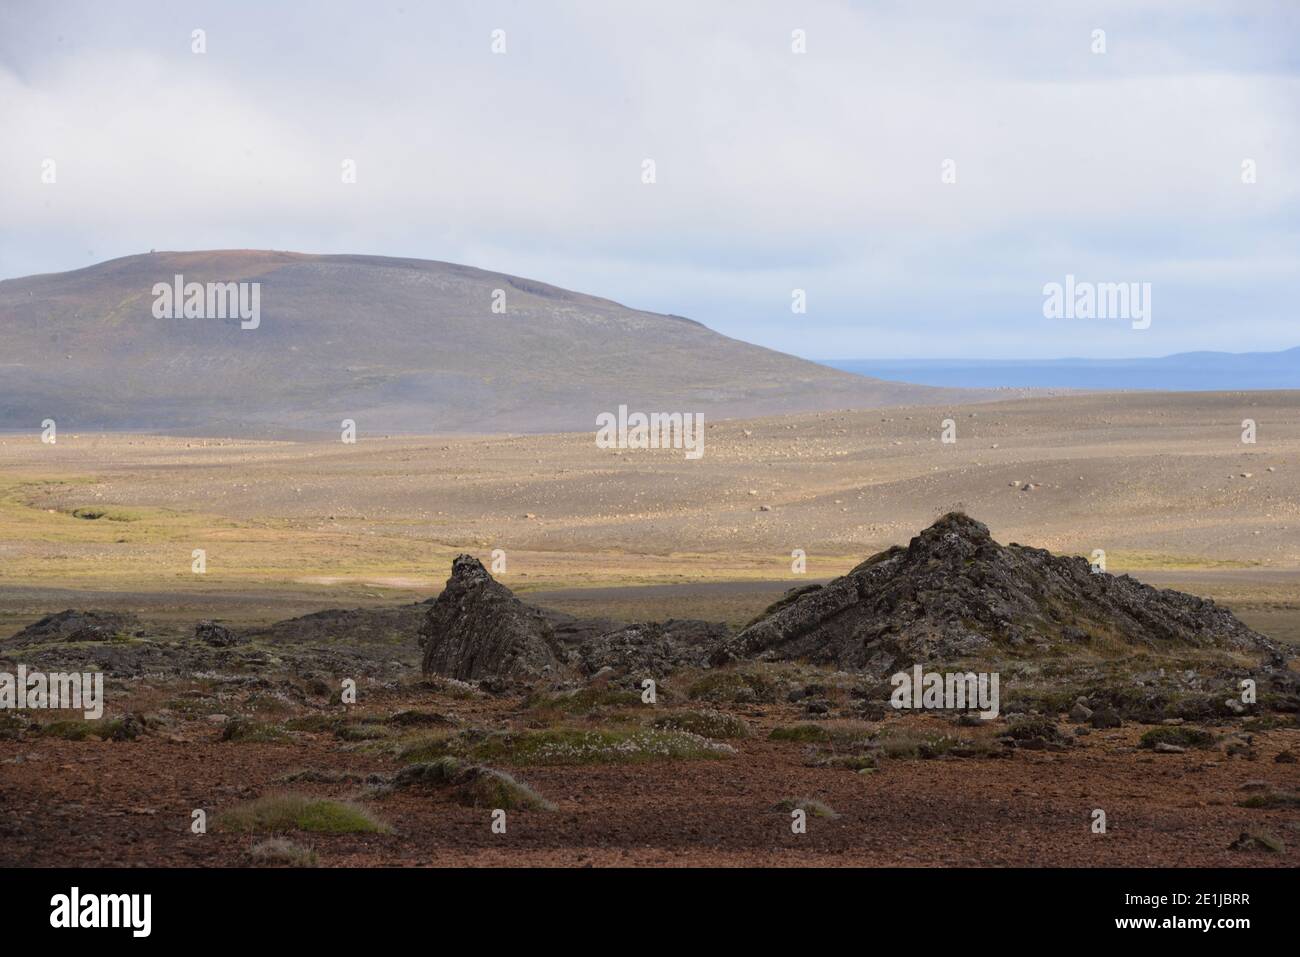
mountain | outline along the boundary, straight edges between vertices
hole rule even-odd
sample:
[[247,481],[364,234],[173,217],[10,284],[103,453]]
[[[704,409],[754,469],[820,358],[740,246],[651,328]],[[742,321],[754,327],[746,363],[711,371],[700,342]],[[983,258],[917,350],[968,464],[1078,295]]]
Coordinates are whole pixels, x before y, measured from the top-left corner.
[[[700,413],[712,418],[856,407],[947,402],[988,397],[868,379],[722,336],[687,318],[645,312],[531,280],[440,262],[353,255],[320,255],[244,250],[152,253],[121,258],[75,271],[0,281],[0,428],[36,428],[48,417],[66,429],[155,430],[237,435],[339,431],[341,420],[355,419],[359,431],[415,433],[594,430],[596,416],[626,403],[630,411]],[[257,282],[260,310],[257,328],[242,328],[238,318],[155,318],[155,284],[171,285],[178,274],[188,283]]]
[[1300,347],[1278,352],[1233,353],[1201,351],[1151,358],[1105,359],[1068,358],[1044,360],[988,360],[948,359],[824,360],[833,368],[888,380],[960,388],[1056,388],[1103,390],[1224,391],[1300,388]]

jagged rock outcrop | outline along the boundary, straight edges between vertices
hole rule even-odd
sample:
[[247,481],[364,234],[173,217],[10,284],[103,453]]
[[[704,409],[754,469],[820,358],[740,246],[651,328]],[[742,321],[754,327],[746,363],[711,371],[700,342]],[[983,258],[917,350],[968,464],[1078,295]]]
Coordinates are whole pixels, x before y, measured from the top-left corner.
[[704,666],[711,650],[731,633],[724,623],[688,620],[627,624],[596,618],[583,618],[526,604],[493,578],[476,558],[464,554],[456,558],[445,591],[430,605],[418,638],[424,651],[423,671],[468,680],[490,678],[528,682],[541,678],[576,680],[610,667],[614,673],[662,676],[687,665]]
[[508,588],[495,581],[478,560],[470,555],[460,555],[453,561],[452,572],[441,595],[429,607],[419,634],[424,652],[421,671],[461,679],[502,678],[528,681],[559,672],[566,657],[555,636],[553,623],[544,612],[519,600]]
[[245,639],[227,627],[210,620],[201,620],[196,624],[194,633],[195,639],[213,647],[229,647],[239,644]]
[[878,554],[824,586],[806,586],[792,592],[709,656],[714,665],[741,658],[793,659],[882,673],[926,661],[946,661],[989,653],[1006,654],[1058,646],[1133,644],[1157,647],[1177,644],[1259,651],[1277,657],[1277,647],[1210,600],[1147,586],[1128,576],[1096,573],[1084,558],[1055,556],[1043,549],[995,543],[985,525],[961,513],[950,513],[912,539],[907,547],[896,546]]
[[731,634],[725,624],[695,620],[671,620],[666,621],[632,624],[588,639],[579,645],[576,652],[579,665],[587,675],[592,675],[609,666],[617,673],[644,672],[649,676],[661,676],[683,667],[704,665],[710,650]]
[[138,618],[132,614],[107,611],[70,609],[46,616],[18,632],[7,643],[13,646],[25,646],[42,644],[50,642],[85,642],[108,641],[120,635],[136,637],[146,633]]

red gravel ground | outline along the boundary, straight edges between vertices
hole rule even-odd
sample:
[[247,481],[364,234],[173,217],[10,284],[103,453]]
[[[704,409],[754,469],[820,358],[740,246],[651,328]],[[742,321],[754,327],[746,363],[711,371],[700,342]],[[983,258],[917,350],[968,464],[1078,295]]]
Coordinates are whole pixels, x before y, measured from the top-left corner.
[[[1253,781],[1294,792],[1300,784],[1300,765],[1274,762],[1279,751],[1300,752],[1300,729],[1256,733],[1257,758],[1250,760],[1207,749],[1167,755],[1134,749],[1143,727],[1094,732],[1063,753],[1018,751],[1006,758],[885,759],[875,773],[806,767],[806,744],[766,740],[770,727],[800,720],[792,708],[776,706],[741,710],[753,731],[726,760],[510,768],[557,807],[552,811],[509,811],[506,834],[492,834],[489,811],[458,806],[445,790],[409,790],[378,797],[355,785],[294,784],[295,792],[359,799],[393,828],[384,835],[291,834],[293,841],[314,848],[321,866],[540,865],[1169,866],[1295,866],[1300,863],[1300,810],[1238,808]],[[222,743],[219,726],[198,718],[130,742],[66,741],[31,735],[0,742],[0,866],[246,865],[258,835],[190,832],[191,810],[203,807],[210,816],[243,800],[284,789],[280,776],[301,768],[391,773],[400,766],[392,756],[348,749],[331,734],[298,734],[287,744]],[[429,693],[387,698],[381,713],[442,706],[479,725],[519,725],[519,700],[432,701]],[[819,799],[839,813],[833,820],[809,815],[806,834],[792,834],[789,814],[773,806],[789,797]],[[1228,845],[1247,830],[1263,830],[1285,841],[1283,852],[1230,850]],[[1091,833],[1091,811],[1106,811],[1107,834]],[[937,722],[937,717],[889,717],[890,721]]]

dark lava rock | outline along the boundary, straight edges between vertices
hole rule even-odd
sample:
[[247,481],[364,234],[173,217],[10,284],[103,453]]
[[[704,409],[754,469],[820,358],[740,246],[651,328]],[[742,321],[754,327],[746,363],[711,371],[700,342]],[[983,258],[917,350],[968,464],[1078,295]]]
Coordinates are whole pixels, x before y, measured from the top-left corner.
[[137,637],[146,634],[140,622],[133,614],[91,610],[81,611],[69,609],[43,618],[17,633],[8,642],[17,645],[34,645],[55,642],[85,642],[108,641],[120,634]]
[[1170,590],[1157,590],[1126,575],[1097,574],[1083,557],[1055,556],[1043,549],[995,543],[985,525],[961,513],[950,513],[912,539],[907,547],[895,546],[866,560],[846,575],[820,587],[810,586],[789,593],[710,656],[714,666],[738,659],[791,660],[885,673],[920,662],[945,661],[987,653],[1073,646],[1099,636],[1150,647],[1187,645],[1280,654],[1278,647],[1211,601]]
[[578,662],[585,673],[594,674],[607,666],[617,673],[642,672],[651,677],[667,674],[681,667],[704,664],[708,651],[730,634],[725,624],[693,620],[670,620],[665,622],[632,624],[586,640],[577,649]]
[[470,555],[460,555],[453,561],[452,573],[443,592],[429,608],[419,634],[424,653],[421,670],[467,681],[489,677],[528,680],[559,671],[565,656],[546,613],[517,599],[509,589],[494,580],[478,560]]
[[243,639],[227,628],[210,620],[204,620],[197,623],[195,629],[195,638],[200,641],[212,647],[230,647],[240,643]]
[[423,671],[468,680],[498,683],[502,688],[546,677],[559,679],[602,674],[605,681],[614,675],[661,676],[682,667],[705,665],[711,651],[731,633],[725,624],[693,620],[622,624],[605,619],[584,619],[527,604],[492,577],[477,559],[463,554],[456,558],[445,590],[428,609],[418,640],[424,650]]

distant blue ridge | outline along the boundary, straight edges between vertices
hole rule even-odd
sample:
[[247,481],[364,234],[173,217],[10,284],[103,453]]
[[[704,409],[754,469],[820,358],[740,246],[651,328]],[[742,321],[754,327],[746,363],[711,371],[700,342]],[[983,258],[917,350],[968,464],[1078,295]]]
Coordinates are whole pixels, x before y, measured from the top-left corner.
[[1157,358],[1110,359],[1067,358],[1043,360],[898,359],[833,359],[816,361],[836,369],[887,380],[934,386],[983,388],[1012,387],[1111,390],[1222,391],[1273,389],[1300,389],[1300,347],[1280,352],[1254,353],[1192,352]]

